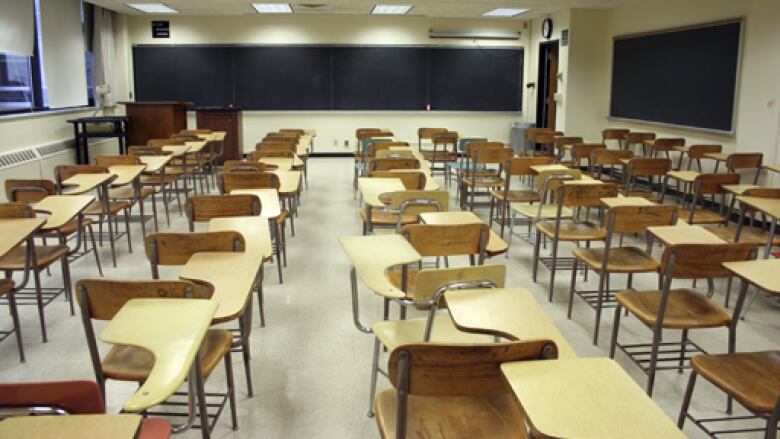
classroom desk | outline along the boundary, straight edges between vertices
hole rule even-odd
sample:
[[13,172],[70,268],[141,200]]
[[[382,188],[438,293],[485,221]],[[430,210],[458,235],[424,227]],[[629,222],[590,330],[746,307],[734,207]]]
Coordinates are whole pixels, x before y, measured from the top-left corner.
[[273,254],[273,248],[269,228],[264,226],[268,223],[263,217],[248,216],[246,217],[234,217],[214,218],[209,221],[209,231],[229,231],[233,230],[238,231],[243,235],[245,242],[245,253],[247,257],[260,258],[267,261]]
[[114,165],[109,167],[110,171],[118,177],[110,184],[114,187],[127,185],[135,182],[135,181],[146,169],[146,165],[143,164],[139,165]]
[[775,164],[777,165],[770,165],[764,167],[771,172],[780,173],[780,164]]
[[298,167],[303,166],[303,162],[300,158],[296,157],[292,158],[282,157],[261,157],[258,161],[265,164],[271,165],[275,165],[278,170],[290,171]]
[[523,288],[498,288],[494,289],[458,290],[444,293],[450,315],[456,327],[463,332],[485,333],[509,339],[523,340],[548,339],[556,343],[559,358],[577,358],[576,353],[528,290]]
[[281,208],[279,200],[279,195],[276,189],[266,188],[264,189],[236,189],[230,192],[231,195],[252,195],[256,196],[260,199],[261,207],[261,216],[270,219],[268,220],[276,219],[281,213]]
[[[767,215],[772,219],[768,239],[765,248],[764,258],[769,258],[772,245],[777,226],[777,222],[780,217],[780,199],[763,198],[751,196],[737,196],[736,200],[745,204]],[[745,209],[742,209],[736,237],[739,238],[741,234],[742,226],[744,223]]]
[[393,169],[389,171],[400,173],[423,173],[426,179],[425,186],[423,190],[438,190],[441,188],[432,176],[429,169],[417,168],[419,169]]
[[780,278],[777,274],[780,269],[780,259],[763,259],[756,260],[722,263],[725,268],[744,281],[755,286],[764,291],[774,294],[780,294]]
[[530,166],[530,169],[537,175],[543,172],[548,171],[563,171],[572,169],[562,165],[555,164],[551,165],[538,165]]
[[62,194],[66,195],[79,195],[90,191],[101,185],[113,182],[115,175],[111,173],[100,173],[96,174],[77,174],[61,182],[63,186],[75,186],[63,188]]
[[643,439],[666,439],[687,437],[676,426],[616,362],[607,358],[579,358],[569,359],[511,362],[501,364],[501,370],[523,409],[530,425],[540,436],[549,437],[588,439],[630,438]]
[[184,145],[167,145],[160,148],[165,152],[169,152],[171,157],[176,158],[180,157],[186,154],[190,150],[190,146]]
[[[100,334],[100,340],[107,343],[142,347],[154,353],[155,362],[147,378],[140,387],[123,405],[123,410],[131,412],[139,412],[161,403],[177,390],[184,381],[192,367],[205,335],[210,325],[218,305],[215,300],[191,299],[144,299],[130,299],[107,324]],[[197,379],[202,379],[198,373]]]
[[618,197],[614,197],[604,198],[601,199],[602,204],[608,208],[623,206],[632,206],[639,207],[650,206],[654,206],[657,204],[643,197],[635,197],[631,196],[627,197],[620,195]]
[[399,235],[390,235],[356,236],[347,236],[339,237],[339,242],[350,261],[350,283],[352,299],[353,322],[357,329],[364,333],[372,333],[371,329],[360,322],[357,277],[374,293],[386,299],[401,299],[406,297],[405,293],[391,282],[386,273],[387,269],[395,266],[408,264],[420,261],[422,257],[406,239]]
[[84,414],[80,415],[44,416],[25,416],[13,417],[0,421],[0,438],[49,439],[55,438],[62,439],[131,439],[135,438],[141,423],[141,416],[134,414]]
[[0,258],[29,238],[34,233],[45,223],[46,219],[42,218],[11,218],[7,219],[0,219]]
[[296,154],[299,156],[308,156],[310,153],[310,149],[312,138],[313,137],[306,135],[300,137],[298,142],[296,146]]
[[32,205],[35,211],[48,214],[46,221],[41,230],[46,230],[59,229],[69,222],[91,204],[96,198],[90,195],[49,195],[40,201]]
[[667,226],[649,227],[647,230],[654,238],[659,240],[666,246],[670,246],[682,244],[724,244],[725,241],[700,226],[686,224],[682,225],[678,224],[673,226]]
[[376,178],[360,177],[358,180],[358,187],[364,203],[370,207],[384,207],[385,205],[380,198],[380,195],[391,192],[403,191],[407,190],[399,178]]
[[291,195],[299,193],[302,171],[278,170],[267,171],[274,174],[276,174],[279,178],[280,182],[279,195]]
[[[432,212],[422,213],[419,215],[423,223],[434,225],[452,225],[475,224],[486,224],[481,219],[472,212],[468,211],[450,211],[446,212]],[[486,251],[489,256],[494,256],[503,253],[507,251],[508,245],[495,231],[489,228],[489,236]]]
[[140,161],[146,166],[145,173],[154,173],[158,172],[171,161],[173,155],[162,155],[158,156],[139,156]]

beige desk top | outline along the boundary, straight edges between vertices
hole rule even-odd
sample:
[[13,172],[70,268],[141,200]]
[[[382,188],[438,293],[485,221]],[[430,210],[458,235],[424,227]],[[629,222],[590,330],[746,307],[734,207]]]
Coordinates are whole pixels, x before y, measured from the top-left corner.
[[198,134],[197,136],[207,141],[216,141],[218,142],[223,141],[227,133],[224,131],[212,131],[212,133],[206,134]]
[[43,212],[49,214],[42,229],[47,230],[60,228],[73,219],[81,212],[89,206],[96,198],[90,195],[50,195],[36,203],[33,207],[36,212]]
[[118,177],[112,182],[112,186],[123,186],[131,183],[146,169],[146,165],[115,165],[109,167],[110,171]]
[[726,161],[730,154],[731,153],[706,153],[702,155],[705,158],[712,159],[718,161]]
[[607,358],[581,358],[539,361],[526,361],[501,364],[501,369],[535,430],[548,437],[588,439],[633,438],[637,439],[680,438],[686,437],[672,421],[616,362]]
[[263,259],[248,255],[244,252],[225,252],[199,252],[194,254],[180,272],[179,277],[186,280],[205,282],[212,285],[214,290],[211,300],[219,305],[213,319],[214,324],[232,320],[240,316],[244,309],[259,269]]
[[0,219],[0,258],[14,248],[26,240],[29,236],[40,228],[46,220],[43,218],[20,218],[16,219]]
[[243,235],[246,247],[244,253],[248,257],[267,259],[273,255],[273,249],[267,219],[261,216],[259,217],[250,216],[246,217],[236,217],[214,218],[209,221],[209,231],[238,231]]
[[310,152],[310,149],[312,138],[310,135],[304,135],[299,138],[299,142],[296,146],[296,154],[299,156],[308,156]]
[[[446,212],[431,212],[419,214],[421,219],[426,224],[450,225],[484,223],[481,219],[472,212],[466,211],[450,211]],[[505,252],[509,245],[496,233],[490,228],[486,251],[492,255]]]
[[267,218],[277,218],[281,213],[281,209],[278,192],[274,189],[265,188],[267,189],[237,189],[230,192],[230,194],[235,195],[245,194],[257,196],[260,200],[261,204],[261,216]]
[[737,200],[746,204],[776,219],[780,219],[780,199],[776,199],[762,198],[750,196],[738,196]]
[[567,170],[571,169],[562,165],[555,164],[551,165],[535,165],[530,167],[531,170],[537,174],[547,171],[560,171]]
[[440,186],[432,176],[429,169],[418,168],[420,169],[395,169],[391,170],[392,172],[403,173],[409,173],[420,172],[424,174],[426,178],[426,182],[424,190],[439,190]]
[[726,242],[702,227],[695,225],[679,224],[674,226],[668,226],[650,227],[647,229],[651,234],[665,245],[692,244],[722,244]]
[[358,179],[358,187],[365,203],[371,207],[384,207],[385,205],[379,198],[380,195],[386,193],[407,190],[399,178],[371,178],[363,177]]
[[520,340],[549,339],[555,342],[558,348],[559,358],[574,358],[578,356],[529,291],[523,288],[499,288],[493,289],[461,290],[444,293],[450,315],[456,327],[462,331],[468,332],[487,333],[507,338]]
[[780,164],[774,164],[776,165],[771,165],[765,166],[766,169],[773,172],[780,173]]
[[737,184],[735,185],[721,185],[721,188],[727,192],[732,194],[739,195],[743,194],[747,190],[755,188],[760,188],[761,186],[754,185],[750,184]]
[[696,179],[696,177],[700,175],[697,171],[669,171],[666,175],[670,177],[684,182],[691,183]]
[[602,198],[601,201],[605,206],[609,208],[621,206],[652,206],[656,204],[643,197],[627,197],[619,195],[618,197]]
[[684,153],[688,153],[690,150],[690,146],[676,146],[672,147],[673,152],[674,151]]
[[173,155],[161,155],[159,156],[141,156],[139,157],[142,163],[144,163],[146,166],[145,172],[149,172],[152,173],[157,172],[163,167],[171,161]]
[[739,277],[767,292],[775,294],[780,294],[780,278],[777,274],[780,269],[780,259],[760,259],[756,260],[723,263],[724,267]]
[[279,177],[280,183],[279,193],[283,195],[287,195],[296,193],[300,190],[300,186],[302,171],[286,171],[277,169],[268,171],[275,174]]
[[161,147],[163,151],[171,153],[171,157],[179,157],[183,155],[190,150],[190,146],[184,145],[168,145]]
[[110,180],[114,179],[115,175],[111,173],[101,173],[99,174],[77,174],[62,182],[64,186],[76,186],[74,187],[69,187],[63,190],[63,194],[70,195],[76,195],[91,191],[100,185]]
[[388,298],[402,298],[406,297],[405,293],[393,285],[385,273],[388,268],[399,265],[412,263],[421,260],[421,255],[401,235],[391,235],[357,236],[344,236],[339,238],[340,243],[351,263],[354,267],[358,276],[368,288],[378,295]]
[[187,141],[186,140],[185,145],[189,147],[189,150],[186,152],[193,153],[197,153],[202,151],[205,146],[210,142],[206,140],[202,140],[200,141]]
[[304,165],[301,159],[297,157],[293,158],[277,157],[263,157],[258,160],[259,162],[271,165],[276,165],[278,170],[285,170],[287,171],[292,170],[293,167],[298,167]]
[[127,302],[107,325],[100,334],[100,340],[114,344],[136,346],[146,348],[154,354],[155,362],[145,382],[124,404],[123,409],[130,412],[138,412],[158,404],[173,394],[184,381],[199,349],[217,308],[217,304],[214,300],[192,299],[164,299],[133,299]]
[[134,414],[93,414],[91,415],[37,416],[29,416],[11,417],[0,422],[0,437],[8,439],[14,438],[35,439],[103,439],[107,438],[116,439],[134,439],[141,423],[141,416]]

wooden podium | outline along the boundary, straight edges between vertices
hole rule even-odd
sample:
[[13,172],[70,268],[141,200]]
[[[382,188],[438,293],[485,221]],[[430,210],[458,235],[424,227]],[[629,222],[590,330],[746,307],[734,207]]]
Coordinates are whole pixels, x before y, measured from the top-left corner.
[[197,128],[202,129],[210,129],[213,131],[222,131],[227,132],[224,141],[224,151],[221,159],[220,164],[226,160],[241,160],[243,155],[242,138],[242,110],[230,107],[202,107],[196,109],[196,118]]
[[128,128],[128,141],[131,146],[145,145],[148,140],[154,138],[167,138],[187,128],[187,109],[193,103],[174,101],[148,102],[134,102],[119,102],[126,106],[126,114],[129,119]]

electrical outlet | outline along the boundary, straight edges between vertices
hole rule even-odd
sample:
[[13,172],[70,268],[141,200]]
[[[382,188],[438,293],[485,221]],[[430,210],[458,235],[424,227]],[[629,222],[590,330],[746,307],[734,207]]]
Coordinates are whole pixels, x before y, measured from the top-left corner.
[[349,140],[344,140],[344,148],[347,149],[349,148]]
[[334,139],[333,142],[334,147],[337,147],[338,145],[338,140],[336,139]]

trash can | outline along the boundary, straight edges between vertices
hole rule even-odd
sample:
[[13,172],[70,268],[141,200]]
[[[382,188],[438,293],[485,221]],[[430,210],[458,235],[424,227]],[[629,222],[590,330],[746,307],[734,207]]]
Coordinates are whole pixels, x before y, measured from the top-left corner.
[[511,146],[515,154],[519,156],[525,154],[526,146],[525,131],[527,128],[531,128],[536,125],[530,122],[518,121],[520,122],[513,122],[511,126],[510,137]]

